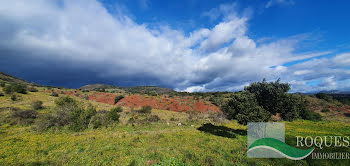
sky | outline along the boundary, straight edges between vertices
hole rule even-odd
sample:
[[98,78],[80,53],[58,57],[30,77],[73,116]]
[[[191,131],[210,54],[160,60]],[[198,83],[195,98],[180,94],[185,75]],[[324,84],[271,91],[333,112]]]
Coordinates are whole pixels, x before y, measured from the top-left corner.
[[291,92],[312,92],[330,90],[350,90],[350,20],[349,1],[333,1],[281,0],[239,0],[235,1],[223,0],[122,0],[0,0],[0,71],[40,84],[72,88],[78,88],[86,84],[101,83],[119,86],[136,86],[149,85],[167,87],[180,91],[195,92],[218,91],[238,91],[253,82],[262,81],[264,77],[270,82],[278,79],[291,85]]

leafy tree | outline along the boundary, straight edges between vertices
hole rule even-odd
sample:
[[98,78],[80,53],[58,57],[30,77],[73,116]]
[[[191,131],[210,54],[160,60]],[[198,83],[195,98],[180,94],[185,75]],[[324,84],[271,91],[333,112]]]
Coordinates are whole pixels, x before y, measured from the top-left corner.
[[265,79],[261,82],[255,82],[250,85],[246,87],[244,92],[239,92],[235,93],[229,101],[225,103],[222,107],[223,112],[227,115],[228,119],[237,119],[238,122],[242,124],[247,124],[247,122],[261,122],[266,121],[273,115],[280,112],[281,119],[291,121],[297,118],[301,118],[309,120],[321,120],[321,116],[314,112],[307,109],[308,103],[304,96],[300,95],[286,93],[290,90],[290,85],[286,83],[280,83],[279,80],[267,83]]
[[282,112],[283,107],[283,102],[287,94],[287,93],[290,89],[290,85],[286,83],[280,83],[280,79],[274,82],[266,82],[266,78],[261,82],[255,82],[244,88],[247,91],[251,93],[255,94],[258,104],[262,107],[267,111],[274,115],[278,112]]
[[252,94],[248,92],[240,92],[233,95],[232,99],[229,100],[223,107],[223,111],[226,115],[228,119],[237,119],[238,123],[246,125],[249,122],[264,122],[269,120],[271,116],[271,114],[270,113],[259,106],[254,94]]

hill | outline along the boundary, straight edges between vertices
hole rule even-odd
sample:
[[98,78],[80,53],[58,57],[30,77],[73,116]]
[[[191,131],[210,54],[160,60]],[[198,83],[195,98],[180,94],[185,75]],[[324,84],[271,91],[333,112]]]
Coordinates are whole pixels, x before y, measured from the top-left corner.
[[24,84],[27,85],[36,85],[33,83],[31,83],[19,78],[17,78],[8,74],[4,73],[5,72],[0,72],[0,80],[10,83]]
[[121,90],[129,93],[152,94],[169,94],[175,92],[175,91],[169,88],[160,87],[154,86],[143,86],[125,87],[120,87],[112,85],[102,84],[90,84],[79,88],[79,89],[84,90],[99,90],[104,89]]
[[86,85],[79,88],[79,89],[86,90],[90,90],[105,89],[117,89],[118,87],[112,85],[100,84],[88,84],[90,85]]

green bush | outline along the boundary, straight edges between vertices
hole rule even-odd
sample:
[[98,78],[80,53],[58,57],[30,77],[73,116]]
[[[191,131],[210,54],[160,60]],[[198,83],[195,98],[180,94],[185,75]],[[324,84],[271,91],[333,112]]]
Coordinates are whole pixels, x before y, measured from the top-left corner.
[[103,88],[100,88],[95,90],[98,92],[103,92],[107,91]]
[[118,103],[120,100],[124,98],[124,96],[120,95],[114,98],[114,104]]
[[248,92],[240,92],[234,94],[232,99],[231,99],[223,106],[222,110],[225,114],[228,119],[237,119],[238,123],[246,125],[249,122],[265,122],[269,120],[271,116],[271,114],[258,105],[258,103],[255,97],[255,95]]
[[43,105],[43,102],[38,100],[34,101],[31,103],[31,105],[34,110],[38,110],[43,108],[42,103]]
[[320,121],[322,120],[322,116],[319,114],[310,110],[307,109],[303,111],[303,113],[302,111],[300,115],[302,119],[314,121]]
[[6,85],[7,84],[3,81],[0,82],[0,87],[5,87]]
[[330,112],[330,109],[328,108],[324,108],[320,111],[324,113]]
[[116,122],[119,122],[120,115],[118,114],[123,111],[121,107],[117,107],[112,109],[111,109],[108,114],[108,117],[112,120]]
[[68,96],[63,96],[65,97],[60,97],[57,99],[55,101],[56,106],[72,105],[75,106],[77,105],[77,102],[72,98]]
[[38,113],[34,110],[16,110],[12,112],[12,116],[11,116],[13,120],[13,123],[20,125],[26,125],[34,123],[34,121],[37,117]]
[[152,109],[152,107],[150,106],[144,106],[139,110],[138,111],[139,113],[148,114],[150,114]]
[[89,123],[89,128],[93,128],[94,129],[107,126],[113,123],[113,122],[109,116],[108,115],[109,111],[101,110],[102,111],[98,111],[91,119]]
[[273,115],[274,115],[278,112],[283,112],[284,107],[282,105],[287,94],[287,93],[290,89],[290,85],[286,83],[280,83],[280,82],[279,78],[277,81],[273,82],[268,82],[267,83],[265,79],[261,82],[255,82],[245,87],[245,91],[255,94],[255,96],[259,106],[260,106]]
[[12,85],[8,85],[3,88],[5,89],[3,89],[6,94],[11,94],[15,92],[25,94],[27,93],[26,88],[26,86],[21,84],[10,84]]
[[87,128],[88,128],[90,122],[92,118],[96,114],[96,110],[94,107],[90,106],[88,108],[84,109],[80,107],[76,104],[73,102],[69,100],[69,102],[64,102],[68,100],[66,99],[61,99],[59,103],[64,103],[66,104],[58,105],[52,113],[42,115],[37,119],[36,124],[33,129],[39,131],[44,131],[52,127],[54,127],[59,128],[64,126],[68,126],[69,129],[75,131],[81,131]]
[[158,115],[152,115],[148,117],[147,116],[146,121],[151,122],[158,122],[160,119]]
[[59,95],[54,91],[52,91],[50,95],[51,96],[55,97],[59,97]]
[[12,94],[11,96],[11,100],[14,101],[16,101],[18,98],[16,94]]
[[0,97],[5,95],[0,91]]
[[32,87],[28,87],[27,90],[31,92],[38,92],[38,89],[34,87],[30,86]]
[[87,128],[91,119],[96,113],[96,108],[91,106],[85,110],[81,108],[78,107],[72,110],[72,111],[70,114],[70,119],[71,123],[70,128],[71,129],[74,131],[79,131],[83,130]]
[[302,117],[300,116],[301,112],[303,112],[307,111],[307,107],[308,103],[304,96],[300,95],[292,94],[286,94],[283,99],[281,104],[281,108],[279,112],[281,117],[283,120],[292,121],[296,119]]
[[332,97],[324,93],[318,93],[314,95],[316,96],[316,97],[320,99],[322,99],[329,102],[332,101]]

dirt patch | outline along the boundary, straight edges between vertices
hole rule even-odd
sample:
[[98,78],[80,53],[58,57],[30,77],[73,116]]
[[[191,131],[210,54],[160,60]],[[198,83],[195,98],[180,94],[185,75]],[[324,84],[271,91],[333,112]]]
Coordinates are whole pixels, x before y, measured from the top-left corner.
[[[222,112],[219,108],[208,101],[200,100],[196,100],[191,97],[175,97],[171,98],[164,96],[151,96],[135,95],[127,96],[122,99],[116,104],[114,104],[116,95],[112,93],[102,92],[96,92],[88,96],[84,95],[79,91],[63,91],[64,95],[74,96],[89,100],[112,105],[130,107],[136,108],[144,106],[150,106],[155,109],[166,110],[180,112],[192,111],[203,112]],[[52,91],[46,91],[50,93]]]
[[208,111],[215,112],[221,112],[219,108],[216,106],[210,103],[211,102],[206,103],[203,101],[196,101],[190,98],[186,97],[182,98],[178,97],[170,98],[163,96],[156,96],[158,97],[152,96],[131,95],[124,98],[119,101],[116,105],[120,106],[135,107],[150,106],[153,108],[157,109],[174,111],[179,112],[189,111],[208,112]]

